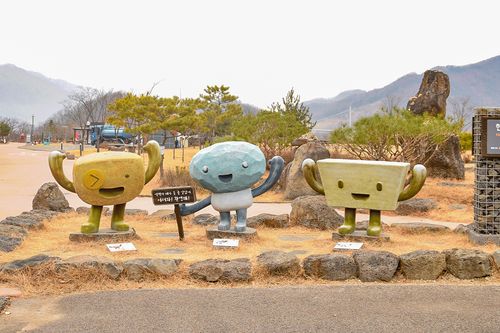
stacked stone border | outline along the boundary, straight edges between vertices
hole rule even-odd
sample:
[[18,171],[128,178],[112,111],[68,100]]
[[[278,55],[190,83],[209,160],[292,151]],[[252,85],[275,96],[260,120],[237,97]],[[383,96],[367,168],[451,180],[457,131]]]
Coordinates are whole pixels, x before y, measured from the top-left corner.
[[[57,215],[75,211],[72,207],[67,207],[60,211],[54,211],[46,209],[35,209],[30,211],[24,212],[17,216],[10,216],[0,221],[0,252],[12,252],[23,243],[31,230],[38,230],[44,228],[44,224],[57,216]],[[148,215],[147,210],[135,209],[126,209],[125,214],[128,216],[144,216]],[[78,207],[75,213],[88,215],[89,211],[89,207]],[[103,213],[107,216],[110,216],[109,208],[104,207]]]
[[[261,278],[276,276],[303,279],[314,278],[335,281],[343,281],[351,279],[358,279],[363,282],[388,282],[392,280],[436,280],[446,275],[450,275],[463,280],[478,279],[500,274],[500,249],[491,254],[478,250],[470,249],[451,249],[442,252],[429,250],[419,250],[397,256],[387,251],[360,251],[352,254],[338,253],[311,255],[301,261],[293,254],[281,251],[270,251],[262,253],[253,262],[249,258],[227,259],[209,259],[182,266],[182,259],[139,258],[122,261],[116,261],[108,257],[83,255],[63,259],[42,254],[25,259],[8,262],[0,264],[0,281],[8,280],[9,276],[30,271],[35,272],[40,268],[46,277],[55,274],[60,278],[67,272],[88,271],[115,280],[126,279],[134,281],[141,281],[177,275],[190,279],[211,282],[248,282],[257,277]],[[182,268],[187,268],[187,274],[182,275]]]
[[48,210],[31,210],[33,211],[24,212],[17,216],[8,217],[0,221],[0,252],[9,252],[14,251],[17,247],[21,245],[31,230],[37,230],[43,228],[45,222],[56,216],[59,212]]

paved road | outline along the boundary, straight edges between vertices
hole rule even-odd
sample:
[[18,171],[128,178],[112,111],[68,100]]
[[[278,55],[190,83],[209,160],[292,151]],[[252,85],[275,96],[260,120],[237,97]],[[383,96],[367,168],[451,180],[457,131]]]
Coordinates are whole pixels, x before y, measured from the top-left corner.
[[9,310],[12,314],[0,316],[0,332],[34,331],[39,332],[264,332],[492,332],[500,332],[500,286],[412,285],[371,285],[349,285],[305,287],[211,289],[161,290],[143,290],[93,293],[61,297],[22,299],[16,300]]

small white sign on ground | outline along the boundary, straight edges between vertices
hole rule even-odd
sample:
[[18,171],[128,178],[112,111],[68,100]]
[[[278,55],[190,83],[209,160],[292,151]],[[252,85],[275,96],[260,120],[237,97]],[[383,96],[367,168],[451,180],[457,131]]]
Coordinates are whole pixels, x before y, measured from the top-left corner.
[[339,242],[335,245],[334,249],[349,250],[359,250],[363,245],[363,243],[355,242]]
[[214,247],[231,248],[237,248],[239,245],[239,239],[220,239],[216,238],[214,239],[213,240],[213,245]]
[[132,251],[136,251],[137,250],[133,243],[118,243],[114,244],[106,244],[107,247],[110,252]]

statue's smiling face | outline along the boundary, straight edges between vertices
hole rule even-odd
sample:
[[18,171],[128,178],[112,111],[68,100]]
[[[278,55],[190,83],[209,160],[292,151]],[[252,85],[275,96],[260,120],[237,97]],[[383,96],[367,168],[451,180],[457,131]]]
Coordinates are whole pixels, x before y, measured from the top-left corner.
[[409,163],[370,161],[362,161],[331,159],[325,159],[317,162],[324,188],[327,201],[329,205],[337,207],[362,208],[380,210],[393,210],[397,208],[398,198],[403,188],[406,175],[409,169]]
[[190,165],[190,174],[201,186],[215,193],[235,192],[249,188],[261,178],[265,171],[266,164],[264,155],[257,146],[244,142],[226,142],[215,144],[198,152],[193,158]]
[[74,165],[73,174],[75,189],[79,197],[88,204],[95,205],[114,205],[124,203],[133,199],[139,195],[144,185],[145,170],[141,156],[129,153],[113,152],[105,152],[107,153],[92,154],[77,160]]

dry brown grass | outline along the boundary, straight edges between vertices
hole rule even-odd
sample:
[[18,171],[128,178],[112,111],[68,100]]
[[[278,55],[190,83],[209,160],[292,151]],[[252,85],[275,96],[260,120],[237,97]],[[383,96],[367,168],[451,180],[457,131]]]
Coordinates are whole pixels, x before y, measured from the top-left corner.
[[[47,223],[44,229],[32,232],[21,246],[14,252],[1,254],[0,263],[29,257],[41,253],[49,254],[63,258],[84,254],[105,256],[118,261],[136,258],[154,257],[158,258],[183,259],[179,272],[168,278],[150,275],[144,282],[136,282],[125,279],[113,280],[92,269],[80,270],[69,270],[64,274],[55,272],[51,263],[35,269],[27,269],[17,274],[0,274],[0,286],[19,287],[25,295],[51,295],[90,291],[153,288],[194,288],[274,286],[295,285],[319,285],[360,284],[358,280],[335,282],[306,277],[302,273],[295,277],[273,277],[259,269],[256,262],[257,255],[264,251],[277,249],[286,251],[301,250],[308,252],[297,256],[302,259],[309,255],[331,253],[334,243],[331,239],[331,231],[312,230],[299,227],[284,229],[259,228],[258,238],[251,241],[241,241],[240,248],[226,250],[214,249],[205,235],[205,227],[193,225],[185,221],[186,240],[180,241],[176,238],[164,238],[158,237],[160,233],[176,233],[177,229],[174,220],[163,222],[158,218],[146,217],[129,217],[128,221],[137,231],[141,238],[133,242],[139,251],[123,253],[109,253],[104,243],[78,243],[69,241],[68,234],[78,230],[81,223],[87,220],[85,216],[73,213],[61,216]],[[387,228],[386,232],[392,237],[389,243],[367,243],[363,248],[371,250],[385,250],[399,255],[419,249],[445,250],[452,248],[475,248],[491,253],[499,248],[494,245],[478,246],[469,242],[466,236],[448,232],[414,234]],[[253,280],[249,282],[214,284],[191,279],[188,273],[189,264],[209,258],[236,259],[234,258],[249,257],[254,265]],[[437,281],[427,282],[406,281],[403,276],[399,275],[390,283],[448,283],[469,284],[474,282],[460,280],[448,275]],[[313,238],[302,242],[280,240],[280,235],[303,235]],[[500,273],[475,283],[500,284]],[[159,252],[167,248],[180,248],[186,251],[182,254],[164,254]],[[110,221],[108,216],[102,220],[102,227],[108,226]]]
[[[149,257],[166,258],[180,258],[189,263],[215,257],[230,259],[241,257],[253,258],[264,251],[278,249],[287,251],[300,250],[308,251],[302,257],[312,254],[328,253],[332,251],[331,231],[312,230],[297,226],[284,229],[258,228],[258,238],[250,241],[242,239],[240,248],[232,250],[221,250],[213,248],[210,241],[206,238],[205,227],[194,225],[185,219],[185,229],[186,237],[185,241],[179,241],[177,237],[170,238],[160,237],[164,233],[177,233],[177,227],[174,220],[164,221],[155,217],[128,217],[127,221],[137,232],[141,238],[133,241],[139,251],[110,253],[103,243],[86,242],[82,243],[68,241],[69,233],[78,231],[81,223],[86,222],[86,216],[72,213],[56,218],[46,223],[44,229],[32,231],[22,245],[14,251],[0,254],[0,262],[26,258],[40,253],[44,253],[65,258],[82,254],[106,256],[118,260]],[[494,245],[481,246],[470,243],[466,236],[450,232],[412,234],[392,228],[386,228],[385,232],[390,235],[391,241],[387,243],[365,243],[365,249],[384,250],[399,254],[419,249],[432,249],[441,251],[452,248],[469,248],[480,249],[487,252],[492,252],[499,248]],[[300,242],[280,240],[282,235],[302,235],[312,239]],[[179,248],[185,250],[184,254],[164,254],[159,252],[168,248]],[[109,227],[111,217],[104,217],[100,227],[105,228]]]
[[[474,181],[474,170],[466,170],[464,180],[455,180],[436,178],[428,178],[423,188],[416,197],[419,198],[433,198],[437,203],[439,207],[426,213],[417,213],[416,216],[420,216],[435,220],[446,221],[468,224],[473,222],[473,203]],[[452,183],[462,186],[446,186],[441,184],[444,183]],[[384,212],[384,214],[395,215],[393,212]]]

